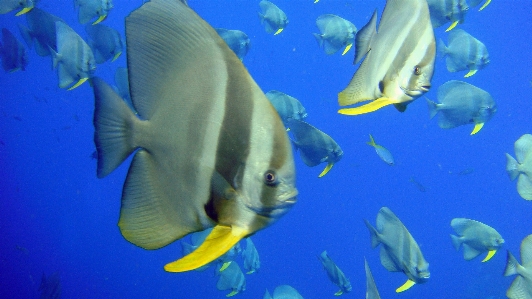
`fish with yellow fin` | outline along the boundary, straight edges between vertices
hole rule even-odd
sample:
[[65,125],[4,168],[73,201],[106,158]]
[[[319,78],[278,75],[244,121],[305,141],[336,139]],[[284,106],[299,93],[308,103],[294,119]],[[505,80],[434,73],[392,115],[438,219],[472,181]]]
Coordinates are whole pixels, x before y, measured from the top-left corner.
[[448,32],[455,28],[459,24],[464,23],[466,14],[470,10],[466,0],[427,0],[429,8],[431,19],[432,26],[435,28],[442,26],[450,22],[452,22],[445,31]]
[[123,47],[122,39],[118,31],[110,27],[100,24],[93,25],[88,24],[84,27],[89,37],[88,43],[91,48],[95,58],[97,64],[101,64],[109,60],[114,61],[122,54],[124,46]]
[[313,33],[320,47],[324,50],[327,55],[331,55],[344,48],[342,55],[344,55],[352,48],[357,30],[356,26],[349,21],[333,14],[320,15],[316,20],[316,24],[320,31],[320,33]]
[[19,16],[20,16],[32,10],[35,6],[35,4],[39,1],[37,0],[1,0],[0,3],[0,14],[6,14],[14,10],[18,10],[18,12],[14,15]]
[[110,11],[113,7],[112,0],[75,0],[75,6],[80,8],[79,9],[78,19],[81,24],[85,24],[93,21],[91,25],[95,25],[106,19]]
[[274,33],[272,34],[277,35],[282,32],[289,22],[289,21],[285,13],[281,9],[271,2],[266,0],[261,0],[259,4],[262,12],[258,13],[262,25],[264,26],[267,33]]
[[504,244],[504,240],[498,232],[493,228],[481,222],[464,218],[454,218],[451,222],[451,226],[459,236],[451,235],[452,243],[456,250],[459,250],[461,246],[464,249],[463,254],[465,260],[471,260],[484,252],[488,252],[486,256],[482,261],[483,262],[490,260],[499,248]]

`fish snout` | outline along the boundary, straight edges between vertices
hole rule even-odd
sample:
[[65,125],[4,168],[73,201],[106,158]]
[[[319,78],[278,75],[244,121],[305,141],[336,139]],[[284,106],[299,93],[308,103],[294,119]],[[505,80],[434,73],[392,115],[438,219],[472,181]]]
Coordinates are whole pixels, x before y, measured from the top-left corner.
[[428,85],[424,85],[419,88],[424,92],[428,92],[430,90],[431,86],[429,83]]

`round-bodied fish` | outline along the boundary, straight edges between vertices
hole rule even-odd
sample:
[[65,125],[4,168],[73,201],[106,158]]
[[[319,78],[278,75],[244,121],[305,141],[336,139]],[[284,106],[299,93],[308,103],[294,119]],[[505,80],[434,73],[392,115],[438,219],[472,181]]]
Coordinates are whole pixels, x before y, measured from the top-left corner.
[[449,72],[456,72],[466,70],[469,72],[464,77],[469,77],[473,75],[478,71],[486,67],[490,63],[489,54],[485,45],[480,41],[461,29],[456,29],[450,33],[448,40],[449,43],[448,48],[440,38],[437,50],[439,57],[446,57],[446,65]]
[[518,178],[517,185],[517,191],[521,197],[527,200],[532,200],[532,134],[524,134],[514,144],[516,160],[506,152],[507,162],[506,171],[512,181]]
[[344,55],[352,48],[357,30],[356,26],[351,23],[351,22],[336,15],[330,14],[327,14],[317,17],[316,24],[320,31],[320,33],[313,33],[320,47],[324,50],[327,55],[331,55],[344,48],[342,55]]
[[275,36],[282,32],[289,22],[289,21],[285,13],[281,9],[271,2],[266,0],[261,0],[259,4],[262,11],[258,13],[262,25],[264,26],[267,33],[273,33]]

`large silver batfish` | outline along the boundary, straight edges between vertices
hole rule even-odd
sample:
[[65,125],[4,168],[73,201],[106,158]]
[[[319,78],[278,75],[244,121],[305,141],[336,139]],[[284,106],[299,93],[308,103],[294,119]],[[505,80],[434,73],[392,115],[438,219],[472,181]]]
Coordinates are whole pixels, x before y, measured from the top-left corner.
[[127,57],[131,97],[137,116],[113,89],[100,79],[93,79],[96,106],[94,116],[95,138],[98,154],[97,177],[105,177],[121,164],[130,154],[135,152],[123,189],[119,225],[122,235],[132,243],[146,249],[158,249],[192,232],[214,227],[203,243],[195,250],[181,259],[166,265],[165,270],[175,272],[192,270],[213,261],[227,251],[240,240],[269,225],[288,211],[295,202],[295,171],[291,145],[284,127],[276,111],[235,54],[218,35],[215,30],[185,4],[175,0],[152,0],[126,17]]
[[433,72],[436,49],[434,35],[426,0],[387,0],[377,31],[376,26],[377,11],[375,11],[370,21],[356,35],[356,47],[355,64],[366,56],[359,68],[355,73],[349,84],[338,96],[339,106],[345,106],[367,101],[372,101],[364,105],[352,108],[344,108],[339,110],[339,114],[354,115],[372,112],[393,103],[400,112],[406,110],[406,105],[430,89]]

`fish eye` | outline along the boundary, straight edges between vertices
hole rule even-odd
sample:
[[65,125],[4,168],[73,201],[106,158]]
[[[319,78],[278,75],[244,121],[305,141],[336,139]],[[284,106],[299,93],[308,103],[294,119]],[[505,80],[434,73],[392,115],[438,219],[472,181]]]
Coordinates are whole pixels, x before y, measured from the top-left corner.
[[275,186],[278,184],[276,176],[274,172],[270,170],[264,174],[264,180],[267,185],[271,186]]
[[417,64],[414,68],[414,74],[416,75],[420,75],[421,73],[421,69]]

